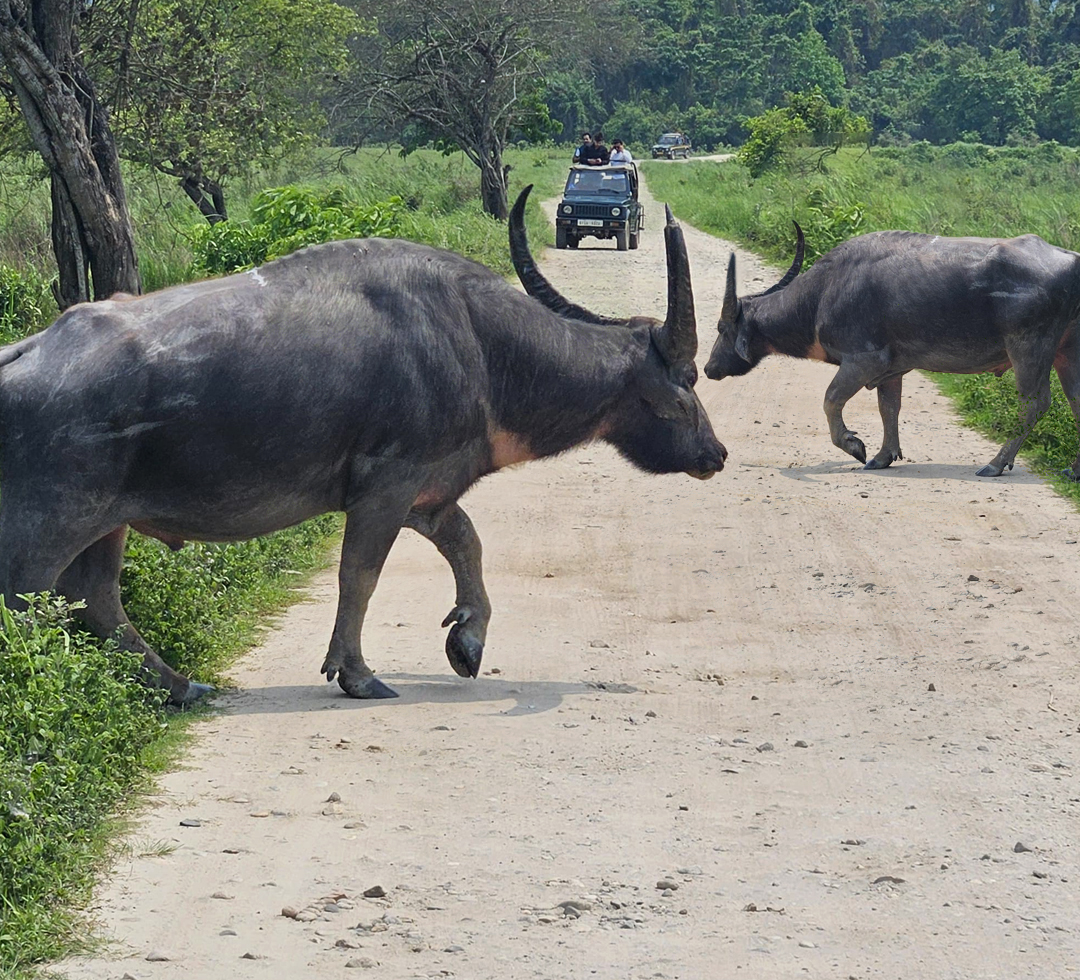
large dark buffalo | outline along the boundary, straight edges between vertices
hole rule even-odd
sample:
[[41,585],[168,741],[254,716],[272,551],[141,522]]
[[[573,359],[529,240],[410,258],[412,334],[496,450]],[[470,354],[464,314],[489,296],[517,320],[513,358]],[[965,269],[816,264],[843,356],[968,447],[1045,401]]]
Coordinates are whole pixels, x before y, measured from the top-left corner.
[[[726,293],[716,341],[704,373],[713,380],[746,374],[769,353],[824,361],[840,367],[827,390],[824,405],[833,443],[872,469],[884,468],[902,457],[897,427],[903,375],[915,368],[946,373],[1003,373],[1012,366],[1021,402],[1021,429],[977,475],[995,477],[1012,468],[1016,453],[1051,401],[1049,373],[1055,367],[1074,413],[1080,420],[1080,338],[1075,327],[1080,310],[1080,254],[1050,245],[1033,234],[1011,239],[950,238],[899,231],[879,232],[856,237],[827,252],[805,275],[797,276],[803,255],[803,236],[799,228],[795,262],[782,281],[762,295],[737,298],[734,254],[729,261]],[[885,439],[878,454],[867,462],[864,443],[843,423],[842,407],[861,387],[876,388]],[[1071,471],[1080,479],[1080,456]]]
[[[665,231],[669,284],[667,318],[604,323],[576,306],[558,316],[489,270],[455,254],[398,240],[352,240],[311,247],[243,274],[172,288],[143,297],[81,305],[68,310],[46,331],[0,350],[0,590],[10,603],[20,594],[52,589],[86,605],[81,615],[92,630],[142,653],[147,674],[183,704],[208,690],[171,670],[140,637],[121,607],[118,582],[128,525],[178,548],[187,540],[229,541],[252,538],[330,511],[346,512],[337,619],[322,672],[355,698],[394,697],[363,661],[360,638],[365,611],[385,559],[403,525],[432,540],[454,572],[457,594],[445,650],[458,675],[477,676],[491,608],[482,582],[480,540],[457,500],[476,480],[507,465],[551,455],[596,438],[612,443],[634,465],[654,473],[683,472],[705,479],[722,468],[726,454],[693,390],[697,341],[688,262],[681,230],[670,220]],[[515,251],[523,249],[522,218],[527,189],[514,207]]]

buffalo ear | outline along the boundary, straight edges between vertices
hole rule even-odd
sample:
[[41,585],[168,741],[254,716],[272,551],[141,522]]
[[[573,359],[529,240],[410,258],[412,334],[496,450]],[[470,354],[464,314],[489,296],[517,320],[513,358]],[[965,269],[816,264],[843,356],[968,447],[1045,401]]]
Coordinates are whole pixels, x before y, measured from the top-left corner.
[[750,349],[751,336],[753,328],[745,321],[739,326],[735,342],[735,351],[738,356],[747,363],[752,363]]

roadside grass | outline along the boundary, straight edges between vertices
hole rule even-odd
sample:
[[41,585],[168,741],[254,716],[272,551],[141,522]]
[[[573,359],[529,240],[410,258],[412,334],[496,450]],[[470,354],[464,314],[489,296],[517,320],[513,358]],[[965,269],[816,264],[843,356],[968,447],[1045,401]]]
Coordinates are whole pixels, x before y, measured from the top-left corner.
[[[117,839],[155,774],[174,765],[188,736],[190,722],[206,709],[180,713],[163,708],[160,695],[133,683],[138,661],[71,625],[61,602],[42,596],[25,615],[0,610],[6,626],[0,634],[0,980],[24,980],[38,974],[39,966],[97,942],[79,909],[89,899],[95,876],[117,850]],[[227,685],[230,665],[268,629],[267,617],[290,603],[310,572],[327,564],[341,527],[340,516],[328,515],[270,536],[236,544],[191,544],[174,554],[158,541],[131,533],[121,585],[126,609],[145,637],[171,665],[205,682]],[[421,151],[406,158],[376,148],[345,154],[327,149],[229,187],[230,221],[243,221],[257,192],[291,183],[314,188],[339,188],[360,204],[382,202],[397,194],[405,203],[401,236],[464,253],[505,275],[511,273],[505,225],[484,215],[478,203],[479,172],[462,156]],[[56,315],[49,287],[53,275],[48,222],[49,186],[32,161],[5,161],[0,175],[0,344],[45,327]],[[160,175],[129,170],[127,190],[137,230],[140,263],[147,291],[192,278],[192,230],[205,222],[180,191]],[[527,182],[537,184],[529,209],[530,238],[536,248],[554,238],[538,207],[564,180],[570,152],[562,149],[509,150],[512,199]],[[159,843],[138,845],[152,851]]]
[[[1080,250],[1080,199],[1074,191],[1080,176],[1080,153],[1053,143],[1027,148],[994,148],[966,143],[940,147],[918,144],[904,149],[846,150],[829,159],[826,173],[768,175],[755,181],[739,163],[701,161],[675,166],[645,163],[643,170],[654,196],[669,203],[679,216],[700,229],[749,247],[785,268],[794,253],[793,219],[803,227],[807,241],[807,268],[820,255],[853,235],[892,228],[953,236],[1008,237],[1032,232],[1065,249]],[[1005,375],[929,375],[953,401],[962,422],[1001,442],[1019,433],[1019,404],[1011,370]],[[1080,487],[1060,474],[1072,465],[1079,449],[1076,426],[1056,375],[1052,377],[1053,404],[1020,451],[1026,463],[1080,507]]]
[[[81,950],[93,939],[77,909],[89,898],[96,873],[114,853],[127,816],[155,774],[172,766],[186,741],[190,723],[207,709],[179,712],[164,708],[161,694],[134,682],[141,660],[70,625],[60,600],[41,598],[27,615],[0,612],[6,618],[0,637],[0,979],[19,980],[35,975],[34,965]],[[266,619],[291,602],[311,571],[326,566],[341,523],[334,514],[264,538],[235,545],[195,544],[173,554],[158,542],[133,534],[122,583],[126,607],[147,637],[169,663],[201,679],[227,685],[229,664],[271,626]]]
[[[507,276],[511,273],[505,226],[484,214],[479,202],[479,170],[461,153],[446,155],[433,150],[419,150],[403,158],[393,149],[366,147],[354,152],[324,148],[284,162],[277,167],[228,184],[225,198],[232,223],[248,220],[252,200],[261,190],[287,184],[323,188],[340,188],[360,204],[371,205],[399,195],[407,206],[401,237],[460,252]],[[175,183],[162,175],[142,168],[125,167],[127,196],[136,229],[136,244],[145,292],[192,279],[190,243],[194,228],[206,226],[203,218]],[[49,224],[49,187],[39,167],[30,159],[5,161],[0,167],[0,269],[30,270],[47,282],[54,273]],[[539,211],[539,201],[554,194],[565,179],[571,151],[559,146],[507,150],[511,201],[526,184],[537,184],[527,215],[531,242],[536,246],[553,242],[553,233]],[[46,323],[56,316],[55,306],[50,306]]]

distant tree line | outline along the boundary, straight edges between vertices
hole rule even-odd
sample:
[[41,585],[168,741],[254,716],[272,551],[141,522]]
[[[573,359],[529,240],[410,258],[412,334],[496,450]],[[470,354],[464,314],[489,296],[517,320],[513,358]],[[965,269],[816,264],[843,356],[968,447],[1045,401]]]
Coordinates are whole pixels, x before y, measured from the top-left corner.
[[1072,0],[685,0],[618,0],[607,7],[603,29],[591,33],[586,48],[556,60],[543,92],[551,116],[569,133],[596,126],[636,141],[651,141],[659,130],[678,127],[687,131],[698,145],[740,144],[747,135],[742,121],[784,103],[785,94],[819,89],[833,105],[846,107],[869,120],[878,143],[978,141],[997,145],[1045,140],[1080,143],[1080,3]]

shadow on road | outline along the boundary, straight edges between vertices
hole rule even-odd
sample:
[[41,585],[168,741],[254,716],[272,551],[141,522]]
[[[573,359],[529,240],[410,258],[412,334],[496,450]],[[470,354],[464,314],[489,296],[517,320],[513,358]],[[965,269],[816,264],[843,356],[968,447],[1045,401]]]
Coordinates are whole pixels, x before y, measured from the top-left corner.
[[398,699],[358,700],[345,696],[336,683],[255,687],[228,692],[215,700],[215,707],[229,714],[277,714],[334,709],[365,710],[378,708],[389,709],[402,705],[428,703],[458,704],[515,701],[514,707],[497,712],[506,716],[529,715],[559,707],[565,697],[597,692],[597,688],[580,682],[515,681],[483,677],[471,680],[449,675],[421,675],[401,673],[379,673],[379,678],[392,686],[399,694]]
[[780,474],[792,480],[817,483],[813,476],[833,476],[849,473],[864,473],[872,479],[889,480],[920,479],[946,479],[960,482],[1007,486],[1041,484],[1045,482],[1038,476],[1026,470],[1015,469],[998,478],[975,476],[976,467],[970,464],[926,463],[895,463],[885,470],[865,471],[861,465],[838,461],[806,466],[777,468]]

